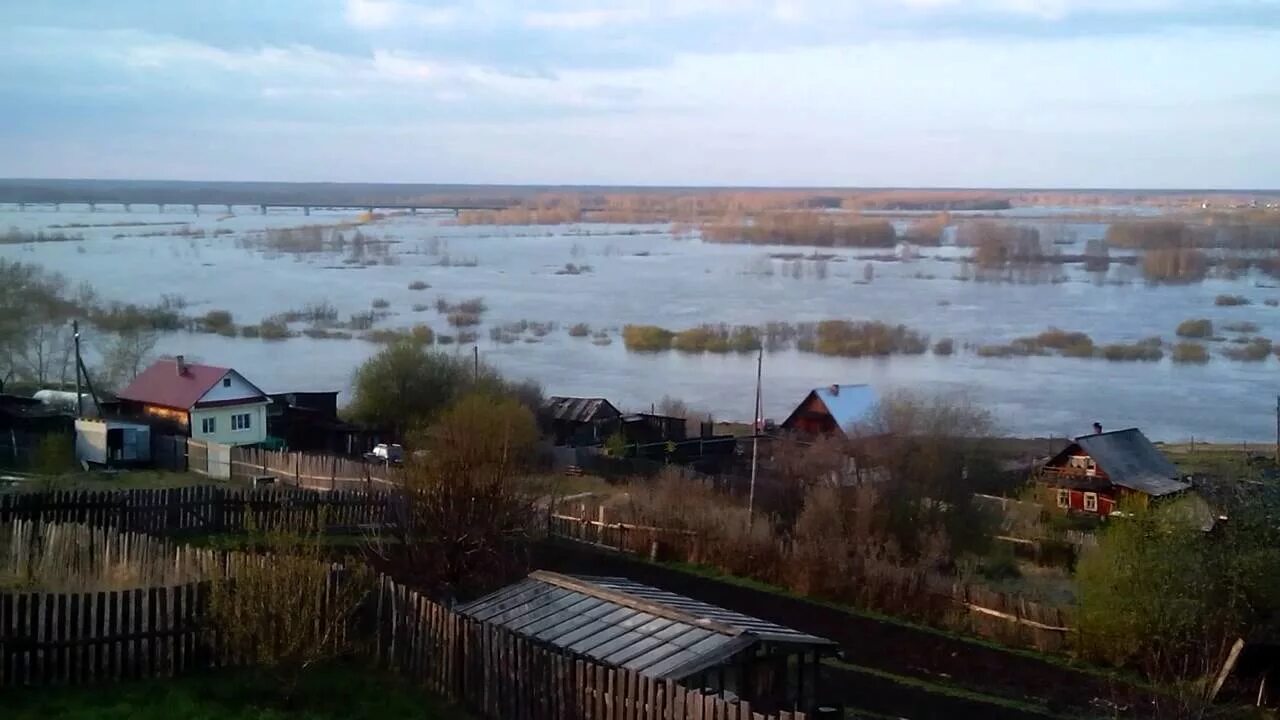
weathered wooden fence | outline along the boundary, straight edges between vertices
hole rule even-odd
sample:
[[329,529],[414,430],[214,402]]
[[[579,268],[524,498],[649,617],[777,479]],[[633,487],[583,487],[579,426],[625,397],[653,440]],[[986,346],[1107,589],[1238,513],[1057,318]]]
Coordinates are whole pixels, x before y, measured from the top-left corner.
[[555,537],[598,545],[606,548],[649,557],[651,559],[677,559],[684,562],[698,562],[700,558],[699,534],[693,531],[664,528],[617,522],[608,522],[601,511],[599,518],[594,520],[570,515],[553,514],[548,517],[548,533]]
[[182,488],[115,490],[96,491],[82,490],[0,494],[0,523],[20,520],[84,524],[152,534],[192,534],[230,532],[281,525],[314,527],[321,523],[330,532],[352,531],[385,524],[388,520],[389,496],[380,492],[346,491],[318,492],[300,489],[266,488],[227,488],[215,486],[198,486]]
[[98,681],[166,677],[219,665],[208,641],[204,620],[208,599],[207,585],[192,583],[177,586],[100,592],[50,593],[0,593],[0,688],[24,685],[80,684]]
[[230,473],[232,479],[241,480],[269,476],[286,485],[319,490],[353,490],[386,488],[398,485],[400,469],[395,466],[329,455],[274,451],[245,447],[236,447],[231,450]]
[[[626,670],[614,668],[532,642],[498,626],[472,620],[384,577],[366,602],[357,627],[359,646],[380,664],[485,718],[504,720],[804,720],[801,713],[764,714],[752,711],[749,703],[731,701]],[[127,679],[160,678],[233,664],[222,650],[206,620],[210,593],[208,583],[191,583],[179,586],[91,593],[0,593],[0,688],[17,686],[70,685]]]

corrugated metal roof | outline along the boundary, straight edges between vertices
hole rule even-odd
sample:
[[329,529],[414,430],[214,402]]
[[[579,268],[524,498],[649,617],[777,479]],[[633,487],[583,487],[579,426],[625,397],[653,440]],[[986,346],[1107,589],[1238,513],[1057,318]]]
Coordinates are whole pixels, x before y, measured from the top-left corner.
[[1168,495],[1188,489],[1190,485],[1179,480],[1179,471],[1149,440],[1137,427],[1121,430],[1083,436],[1076,438],[1076,445],[1096,461],[1105,473],[1112,484],[1156,496]]
[[229,372],[229,368],[186,362],[184,374],[179,374],[176,359],[161,359],[154,363],[135,378],[118,396],[122,399],[186,410],[190,408]]
[[826,407],[829,413],[841,429],[847,430],[851,426],[869,420],[879,401],[879,396],[871,386],[866,384],[848,384],[822,387],[812,390]]
[[554,420],[589,423],[600,419],[616,417],[621,414],[606,398],[581,398],[558,396],[548,398],[544,407]]
[[724,661],[759,642],[806,647],[831,646],[833,642],[626,579],[614,577],[568,576],[538,570],[522,581],[459,608],[461,613],[475,619],[499,625],[517,633],[613,666],[631,669],[651,677],[679,680]]

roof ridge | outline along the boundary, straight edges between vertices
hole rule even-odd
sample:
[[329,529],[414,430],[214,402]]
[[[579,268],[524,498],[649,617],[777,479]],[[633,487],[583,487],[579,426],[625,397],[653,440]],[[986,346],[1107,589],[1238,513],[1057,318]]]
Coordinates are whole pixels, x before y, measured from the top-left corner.
[[730,636],[746,634],[745,630],[712,619],[698,617],[663,604],[641,598],[625,593],[604,588],[584,580],[545,570],[537,570],[530,573],[528,577],[603,600],[618,604],[668,619],[675,620]]

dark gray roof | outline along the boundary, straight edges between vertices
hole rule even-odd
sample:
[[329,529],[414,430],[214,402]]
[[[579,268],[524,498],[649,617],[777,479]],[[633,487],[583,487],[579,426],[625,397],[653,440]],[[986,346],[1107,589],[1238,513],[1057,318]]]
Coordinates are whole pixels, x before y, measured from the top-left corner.
[[650,677],[680,680],[724,661],[759,642],[804,647],[828,647],[834,642],[625,579],[615,577],[569,576],[537,570],[522,581],[458,608],[463,615],[501,626],[516,633],[615,666],[634,670]]
[[1190,485],[1179,480],[1179,471],[1148,439],[1141,431],[1135,428],[1082,436],[1075,439],[1075,443],[1096,462],[1105,473],[1112,484],[1154,496],[1168,495],[1188,489]]
[[601,419],[617,417],[620,413],[606,398],[582,398],[554,396],[547,399],[544,408],[555,420],[588,423]]

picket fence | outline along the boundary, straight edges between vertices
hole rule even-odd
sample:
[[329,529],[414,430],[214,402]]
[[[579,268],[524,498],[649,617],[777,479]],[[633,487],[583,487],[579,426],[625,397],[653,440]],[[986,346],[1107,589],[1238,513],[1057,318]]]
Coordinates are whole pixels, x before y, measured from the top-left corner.
[[[360,614],[354,640],[376,662],[483,717],[503,720],[805,720],[802,713],[765,714],[753,711],[749,703],[732,701],[685,688],[670,680],[657,680],[540,645],[500,627],[467,618],[383,576]],[[0,689],[18,686],[73,685],[107,681],[169,677],[236,664],[220,647],[206,620],[210,594],[209,583],[190,583],[178,586],[101,592],[0,594]]]
[[246,480],[268,476],[285,485],[316,490],[354,490],[389,489],[399,484],[400,470],[394,465],[374,463],[331,455],[276,451],[247,447],[233,447],[230,452],[230,477],[234,480]]
[[388,517],[389,497],[386,493],[362,491],[341,491],[319,492],[295,489],[269,488],[230,488],[215,486],[197,486],[182,488],[112,490],[79,490],[0,494],[0,523],[23,520],[41,522],[77,523],[143,533],[170,535],[233,532],[273,526],[314,527],[322,521],[329,532],[352,531],[385,525]]

